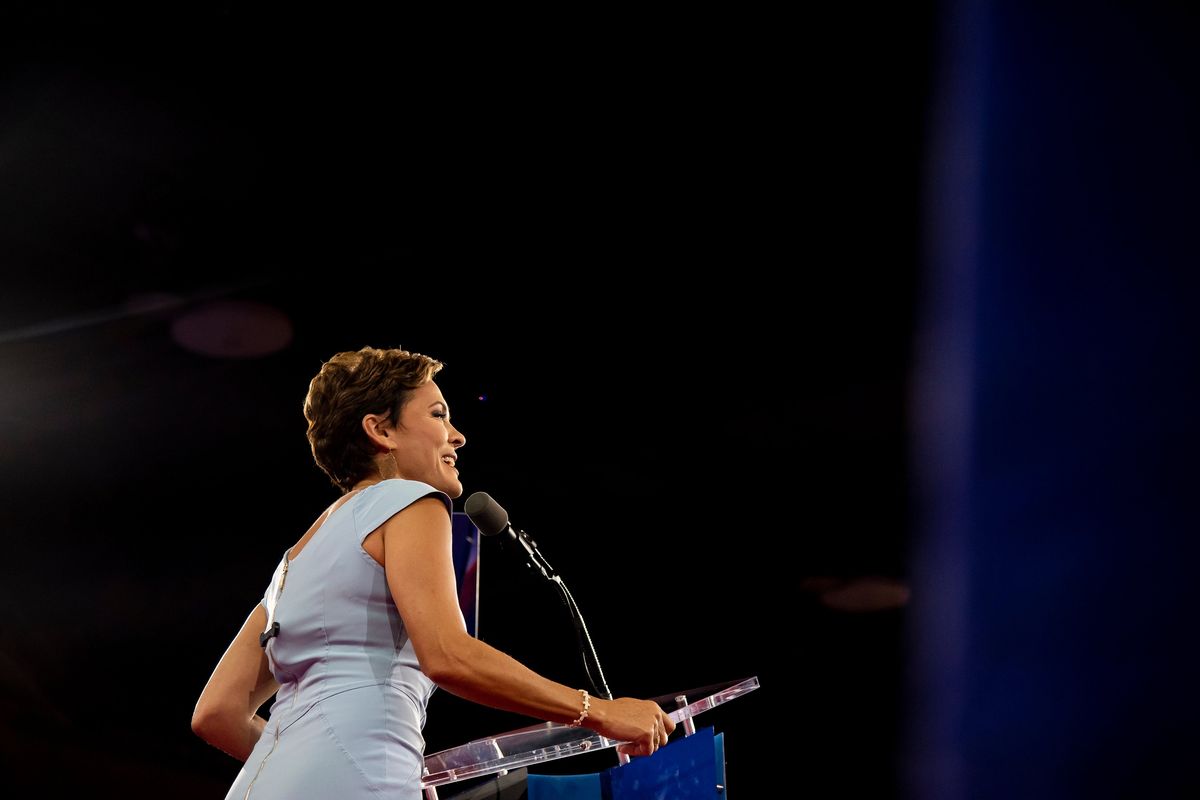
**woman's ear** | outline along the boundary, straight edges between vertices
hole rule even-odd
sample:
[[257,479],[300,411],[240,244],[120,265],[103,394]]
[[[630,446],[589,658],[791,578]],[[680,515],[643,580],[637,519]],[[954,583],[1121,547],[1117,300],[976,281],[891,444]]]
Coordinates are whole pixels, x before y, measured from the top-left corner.
[[388,419],[376,414],[368,414],[361,420],[361,425],[365,433],[372,441],[379,452],[386,452],[392,450],[394,445],[390,437],[392,428]]

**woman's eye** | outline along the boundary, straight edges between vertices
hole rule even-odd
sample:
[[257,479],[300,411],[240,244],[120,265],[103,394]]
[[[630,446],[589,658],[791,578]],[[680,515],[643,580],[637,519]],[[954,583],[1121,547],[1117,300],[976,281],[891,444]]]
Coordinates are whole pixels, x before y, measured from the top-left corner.
[[445,418],[448,416],[447,413],[443,412],[433,412],[433,416],[437,418]]

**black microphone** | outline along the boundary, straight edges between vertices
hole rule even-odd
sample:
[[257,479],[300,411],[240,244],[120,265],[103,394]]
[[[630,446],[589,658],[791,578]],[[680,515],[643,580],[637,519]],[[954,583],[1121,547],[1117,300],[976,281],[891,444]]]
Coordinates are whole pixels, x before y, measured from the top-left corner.
[[466,501],[464,507],[466,513],[479,530],[482,535],[493,536],[507,529],[511,531],[509,517],[505,509],[489,495],[484,492],[474,492]]
[[536,543],[523,531],[516,529],[511,525],[507,511],[486,492],[475,492],[465,501],[464,510],[483,536],[495,536],[502,533],[509,539],[519,544],[525,552],[530,564],[539,570],[547,580],[556,581],[561,580],[557,574],[537,548]]
[[[515,528],[511,525],[507,511],[486,492],[475,492],[465,501],[464,510],[483,536],[495,536],[502,533],[509,539],[518,543],[525,552],[530,565],[538,569],[545,578],[555,585],[567,607],[579,641],[585,671],[596,695],[606,699],[612,699],[612,694],[607,685],[586,625],[576,603],[565,583],[537,549],[536,543],[525,532]],[[595,666],[596,675],[592,674],[591,665]]]

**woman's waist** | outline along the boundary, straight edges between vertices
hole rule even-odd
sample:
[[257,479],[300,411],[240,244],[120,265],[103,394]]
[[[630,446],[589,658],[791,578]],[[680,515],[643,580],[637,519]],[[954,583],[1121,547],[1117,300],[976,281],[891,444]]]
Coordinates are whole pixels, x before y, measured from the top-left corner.
[[424,718],[424,709],[435,687],[428,679],[418,673],[418,680],[376,679],[363,679],[341,682],[318,680],[281,683],[274,702],[270,709],[271,721],[282,726],[281,731],[307,713],[318,704],[337,702],[339,698],[346,700],[357,699],[361,693],[374,690],[380,696],[372,701],[384,706],[394,703],[402,703],[411,707],[418,718]]

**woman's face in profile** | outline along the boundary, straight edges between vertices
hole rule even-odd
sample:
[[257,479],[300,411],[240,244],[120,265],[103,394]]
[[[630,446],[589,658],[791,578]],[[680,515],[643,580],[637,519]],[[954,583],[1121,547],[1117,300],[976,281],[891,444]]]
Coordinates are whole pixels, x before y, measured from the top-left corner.
[[463,489],[456,465],[456,450],[465,443],[465,437],[450,423],[450,410],[437,384],[430,381],[412,392],[400,413],[400,424],[394,435],[397,446],[392,452],[401,477],[426,483],[454,498],[461,496]]

